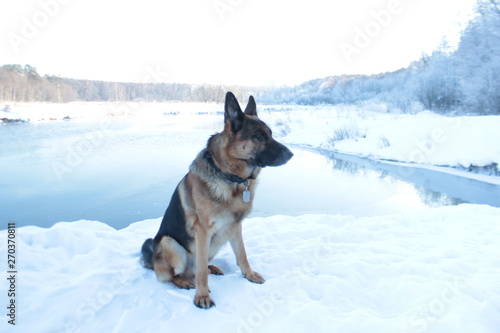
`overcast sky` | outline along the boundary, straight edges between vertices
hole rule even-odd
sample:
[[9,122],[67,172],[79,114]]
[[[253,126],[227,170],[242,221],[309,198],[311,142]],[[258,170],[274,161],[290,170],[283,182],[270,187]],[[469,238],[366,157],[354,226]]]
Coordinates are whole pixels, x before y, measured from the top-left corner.
[[153,82],[185,82],[190,83],[292,85],[316,78],[340,74],[371,74],[399,69],[439,46],[444,36],[454,45],[473,10],[474,0],[329,0],[176,0],[23,0],[19,1],[2,1],[0,5],[1,42],[0,64],[29,64],[37,68],[40,73],[76,78],[114,81]]

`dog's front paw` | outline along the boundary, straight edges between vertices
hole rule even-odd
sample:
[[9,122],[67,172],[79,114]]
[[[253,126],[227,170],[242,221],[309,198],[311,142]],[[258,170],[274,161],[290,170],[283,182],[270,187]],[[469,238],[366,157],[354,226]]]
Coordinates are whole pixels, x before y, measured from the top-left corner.
[[214,306],[215,306],[215,304],[211,299],[209,295],[203,296],[196,295],[194,300],[194,304],[199,308],[204,309],[208,309]]
[[265,282],[265,279],[258,273],[253,271],[250,273],[244,274],[245,278],[250,281],[254,283],[256,283],[261,284]]

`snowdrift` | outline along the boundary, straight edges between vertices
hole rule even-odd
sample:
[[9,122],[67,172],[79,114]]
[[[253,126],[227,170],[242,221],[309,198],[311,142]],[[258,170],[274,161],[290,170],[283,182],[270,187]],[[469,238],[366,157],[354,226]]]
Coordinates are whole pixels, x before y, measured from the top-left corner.
[[[209,283],[216,308],[202,311],[193,305],[194,290],[180,290],[172,285],[158,283],[152,271],[142,268],[139,263],[139,251],[144,239],[155,235],[161,219],[139,221],[120,231],[96,221],[61,222],[50,228],[26,227],[17,229],[18,263],[18,309],[16,326],[8,325],[4,316],[1,332],[191,332],[198,330],[205,332],[379,332],[383,333],[422,332],[456,333],[461,332],[498,332],[500,318],[500,209],[475,204],[430,209],[406,214],[371,217],[334,216],[328,215],[279,216],[247,219],[244,223],[244,232],[249,258],[253,268],[268,280],[264,285],[251,284],[241,276],[230,247],[225,246],[212,262],[225,270],[225,276],[209,276]],[[0,232],[1,239],[8,239],[6,230]],[[7,295],[4,282],[0,293]]]

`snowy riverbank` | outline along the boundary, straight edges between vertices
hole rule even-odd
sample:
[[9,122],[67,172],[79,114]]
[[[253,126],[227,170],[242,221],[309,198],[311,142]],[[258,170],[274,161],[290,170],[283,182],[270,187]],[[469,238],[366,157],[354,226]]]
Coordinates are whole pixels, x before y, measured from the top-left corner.
[[[50,228],[26,227],[17,229],[18,265],[17,326],[8,325],[5,317],[1,324],[3,332],[126,332],[190,331],[219,332],[378,332],[495,333],[500,325],[500,257],[500,209],[476,204],[437,208],[406,214],[356,218],[351,216],[305,215],[297,217],[280,216],[247,219],[243,224],[249,259],[255,269],[268,279],[264,285],[251,284],[242,277],[229,246],[224,247],[213,261],[227,273],[223,276],[210,276],[209,281],[216,308],[201,311],[192,304],[194,292],[158,283],[153,272],[139,266],[139,250],[143,240],[156,232],[161,219],[138,222],[118,231],[102,223],[87,221],[60,223]],[[1,231],[0,239],[7,239],[6,231]],[[1,295],[7,294],[3,283]]]
[[376,159],[419,164],[421,165],[453,167],[458,169],[499,175],[500,153],[500,146],[494,143],[500,142],[500,116],[465,116],[447,117],[426,111],[414,115],[373,112],[370,107],[338,106],[325,110],[302,110],[284,121],[278,121],[285,136],[281,139],[291,144],[298,144]]
[[[259,115],[272,126],[277,137],[290,144],[306,145],[310,147],[327,149],[339,152],[378,159],[432,166],[441,166],[457,168],[463,170],[495,175],[499,175],[500,153],[500,130],[500,116],[442,116],[429,111],[422,111],[415,114],[401,114],[394,110],[389,110],[385,104],[370,103],[363,105],[341,105],[303,106],[291,105],[259,106]],[[132,119],[139,122],[144,121],[171,122],[170,116],[177,116],[176,123],[189,122],[189,117],[204,114],[216,114],[224,111],[221,104],[173,102],[169,103],[113,102],[74,102],[65,104],[37,103],[15,103],[8,106],[9,112],[1,111],[0,118],[28,120],[33,122],[69,119],[80,120],[99,120],[104,118],[123,119]]]

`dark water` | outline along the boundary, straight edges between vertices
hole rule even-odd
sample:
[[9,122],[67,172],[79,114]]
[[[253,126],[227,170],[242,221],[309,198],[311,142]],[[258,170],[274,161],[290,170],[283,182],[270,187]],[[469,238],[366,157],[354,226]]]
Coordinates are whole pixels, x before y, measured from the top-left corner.
[[379,173],[382,178],[388,176],[412,184],[419,193],[425,203],[431,206],[436,205],[456,205],[464,203],[483,204],[500,207],[500,186],[478,180],[446,173],[439,171],[399,164],[372,160],[360,157],[325,151],[320,151],[321,154],[334,161],[333,168],[356,174],[361,173],[365,170],[374,170]]
[[[97,220],[119,229],[137,221],[162,217],[172,192],[198,151],[203,148],[209,135],[214,133],[214,118],[199,116],[195,119],[200,126],[183,127],[174,122],[135,123],[126,121],[82,122],[77,121],[15,124],[0,126],[0,164],[2,175],[0,179],[0,229],[5,229],[9,221],[15,221],[18,227],[30,225],[49,227],[60,221]],[[277,168],[265,168],[261,174],[252,216],[315,214],[347,214],[357,216],[369,216],[405,212],[437,206],[473,203],[500,206],[500,186],[423,169],[403,167],[345,155],[306,150],[294,147],[294,157],[287,165]]]

